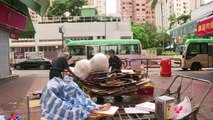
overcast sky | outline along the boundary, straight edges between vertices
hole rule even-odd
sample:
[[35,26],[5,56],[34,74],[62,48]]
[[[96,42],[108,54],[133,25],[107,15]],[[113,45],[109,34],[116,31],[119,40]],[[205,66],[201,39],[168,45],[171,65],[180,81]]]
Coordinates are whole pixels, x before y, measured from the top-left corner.
[[[107,4],[106,3],[107,14],[114,13],[116,13],[116,0],[106,0]],[[205,0],[205,4],[206,3],[213,1],[213,0]]]

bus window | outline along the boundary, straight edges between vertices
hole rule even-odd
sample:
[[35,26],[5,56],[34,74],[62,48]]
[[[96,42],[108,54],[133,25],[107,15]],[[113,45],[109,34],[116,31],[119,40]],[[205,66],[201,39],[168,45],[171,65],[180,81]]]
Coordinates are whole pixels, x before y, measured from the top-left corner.
[[70,46],[68,49],[70,54],[73,55],[85,55],[85,46]]
[[137,45],[120,45],[120,53],[121,55],[128,54],[139,54],[139,46]]
[[188,50],[187,49],[187,54],[186,58],[187,60],[192,58],[196,56],[198,54],[200,54],[200,44],[190,44]]
[[207,43],[203,43],[202,45],[201,43],[201,54],[207,54],[208,53],[207,48],[208,47]]
[[111,49],[115,50],[115,53],[118,54],[118,46],[116,45],[102,45],[104,46],[100,46],[100,52],[104,54],[108,54],[108,51]]

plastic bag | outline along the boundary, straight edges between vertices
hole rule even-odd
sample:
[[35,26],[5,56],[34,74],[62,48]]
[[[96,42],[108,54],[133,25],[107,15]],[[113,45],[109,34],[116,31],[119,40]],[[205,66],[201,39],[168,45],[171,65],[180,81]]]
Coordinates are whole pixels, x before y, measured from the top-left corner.
[[75,76],[76,76],[82,80],[85,80],[90,74],[92,70],[90,63],[90,61],[86,59],[81,59],[83,60],[78,61],[75,66],[74,68],[74,72]]
[[90,63],[92,68],[92,71],[97,72],[103,72],[108,71],[109,65],[108,59],[107,58],[104,54],[100,53],[97,54],[90,59]]
[[185,101],[183,101],[177,105],[175,106],[174,110],[175,114],[175,118],[173,119],[181,119],[191,113],[192,111],[191,103],[189,97],[185,97],[184,100]]

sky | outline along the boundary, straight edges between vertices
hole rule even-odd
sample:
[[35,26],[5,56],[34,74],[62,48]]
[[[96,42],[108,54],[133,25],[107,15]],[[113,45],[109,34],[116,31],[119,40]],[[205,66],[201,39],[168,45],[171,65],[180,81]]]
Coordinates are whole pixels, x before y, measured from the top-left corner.
[[213,0],[205,0],[205,4],[206,3],[213,1]]
[[115,15],[116,11],[116,0],[106,0],[106,8],[107,14],[113,14],[114,13]]
[[[116,0],[106,0],[106,8],[107,14],[113,14],[114,13],[115,15],[116,11]],[[205,4],[206,3],[213,1],[213,0],[205,0]]]

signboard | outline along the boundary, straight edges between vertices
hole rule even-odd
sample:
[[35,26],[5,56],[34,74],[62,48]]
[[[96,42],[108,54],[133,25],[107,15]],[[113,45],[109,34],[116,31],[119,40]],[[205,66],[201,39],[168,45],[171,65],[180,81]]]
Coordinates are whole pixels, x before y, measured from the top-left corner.
[[183,39],[178,39],[178,44],[182,44],[184,42]]
[[23,52],[14,52],[14,59],[24,59],[25,57],[25,53]]
[[202,36],[206,35],[213,34],[213,17],[202,21],[198,23],[197,30],[197,36]]
[[175,37],[178,38],[180,36],[186,35],[192,33],[196,32],[197,28],[197,20],[193,21],[191,21],[187,23],[182,25],[170,30],[170,34],[174,39]]
[[4,26],[8,29],[14,29],[22,31],[26,30],[25,29],[25,28],[27,21],[27,16],[24,15],[4,5],[0,4],[0,24]]

